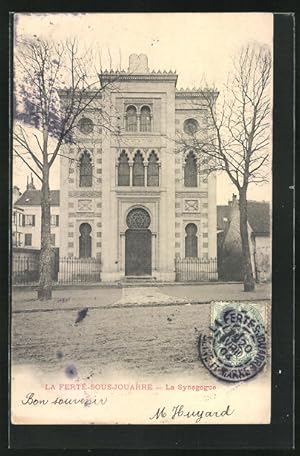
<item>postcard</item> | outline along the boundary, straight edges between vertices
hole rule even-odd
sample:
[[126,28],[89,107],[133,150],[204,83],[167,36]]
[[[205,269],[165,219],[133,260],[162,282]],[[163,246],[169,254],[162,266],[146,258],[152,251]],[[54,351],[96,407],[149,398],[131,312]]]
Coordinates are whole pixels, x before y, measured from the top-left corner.
[[272,207],[273,13],[15,13],[13,24],[13,68],[12,93],[13,107],[11,241],[11,420],[13,424],[144,424],[149,425],[184,424],[267,424],[271,423]]

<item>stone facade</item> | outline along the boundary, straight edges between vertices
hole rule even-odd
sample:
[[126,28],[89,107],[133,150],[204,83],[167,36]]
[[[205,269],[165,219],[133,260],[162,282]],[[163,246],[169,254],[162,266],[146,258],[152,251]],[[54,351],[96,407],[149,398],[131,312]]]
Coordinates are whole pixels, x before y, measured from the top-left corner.
[[[60,252],[62,256],[80,256],[80,231],[83,224],[89,224],[91,241],[91,257],[101,257],[101,280],[106,281],[119,280],[130,274],[129,256],[136,247],[128,234],[130,230],[128,217],[134,209],[142,209],[149,217],[149,225],[144,229],[149,248],[145,250],[142,241],[139,248],[142,255],[150,255],[151,275],[158,280],[171,281],[175,279],[174,261],[176,256],[183,258],[185,254],[186,225],[193,223],[197,228],[197,258],[216,258],[216,180],[213,174],[207,176],[197,163],[197,180],[193,185],[185,186],[184,169],[190,148],[182,153],[178,148],[175,139],[178,134],[184,134],[185,122],[191,118],[207,134],[207,112],[202,90],[180,91],[176,90],[177,74],[170,72],[149,72],[147,56],[130,55],[129,70],[117,73],[105,72],[100,76],[101,84],[107,84],[107,88],[83,117],[92,121],[92,128],[78,134],[75,145],[65,146],[61,163],[60,185],[61,189],[61,225]],[[92,166],[92,179],[88,186],[82,186],[80,174],[80,163],[84,150],[88,152]],[[120,175],[120,160],[124,160],[125,184]],[[151,160],[155,161],[156,174],[153,178],[150,172]],[[104,114],[111,123],[109,129],[103,125]]]

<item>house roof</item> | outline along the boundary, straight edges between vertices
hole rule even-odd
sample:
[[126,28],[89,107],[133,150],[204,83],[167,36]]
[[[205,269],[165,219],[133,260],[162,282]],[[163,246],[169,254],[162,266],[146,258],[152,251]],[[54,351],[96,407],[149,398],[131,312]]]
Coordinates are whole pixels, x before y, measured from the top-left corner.
[[[270,203],[265,201],[253,201],[249,200],[248,203],[248,221],[255,235],[263,234],[267,235],[270,234]],[[217,230],[224,230],[229,220],[230,212],[230,207],[227,205],[221,205],[217,207]]]
[[[15,203],[15,205],[20,206],[40,206],[41,204],[41,191],[39,190],[26,190],[21,196]],[[50,198],[51,206],[59,206],[60,204],[60,191],[58,190],[54,190],[50,191]]]

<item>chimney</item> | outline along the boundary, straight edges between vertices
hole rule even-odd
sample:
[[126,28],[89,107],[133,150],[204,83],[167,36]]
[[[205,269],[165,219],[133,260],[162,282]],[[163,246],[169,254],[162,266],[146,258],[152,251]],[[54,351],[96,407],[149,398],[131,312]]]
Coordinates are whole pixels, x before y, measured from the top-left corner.
[[235,214],[239,213],[239,202],[237,198],[237,195],[233,194],[232,195],[232,200],[227,202],[230,209],[229,210],[229,220],[230,222],[233,218]]
[[138,55],[136,54],[131,54],[129,57],[129,72],[132,73],[148,73],[149,71],[148,63],[148,59],[147,55],[143,54]]
[[28,177],[30,176],[27,176],[27,190],[36,190],[33,180],[33,177],[31,173],[30,177],[30,181],[29,183],[29,179]]

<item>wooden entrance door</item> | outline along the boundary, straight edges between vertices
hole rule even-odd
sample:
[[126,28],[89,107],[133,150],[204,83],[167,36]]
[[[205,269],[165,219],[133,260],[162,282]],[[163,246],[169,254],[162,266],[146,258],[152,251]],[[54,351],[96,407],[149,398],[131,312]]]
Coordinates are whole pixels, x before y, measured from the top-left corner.
[[140,230],[128,229],[125,234],[125,276],[134,276],[151,275],[152,271],[151,258],[151,230]]

